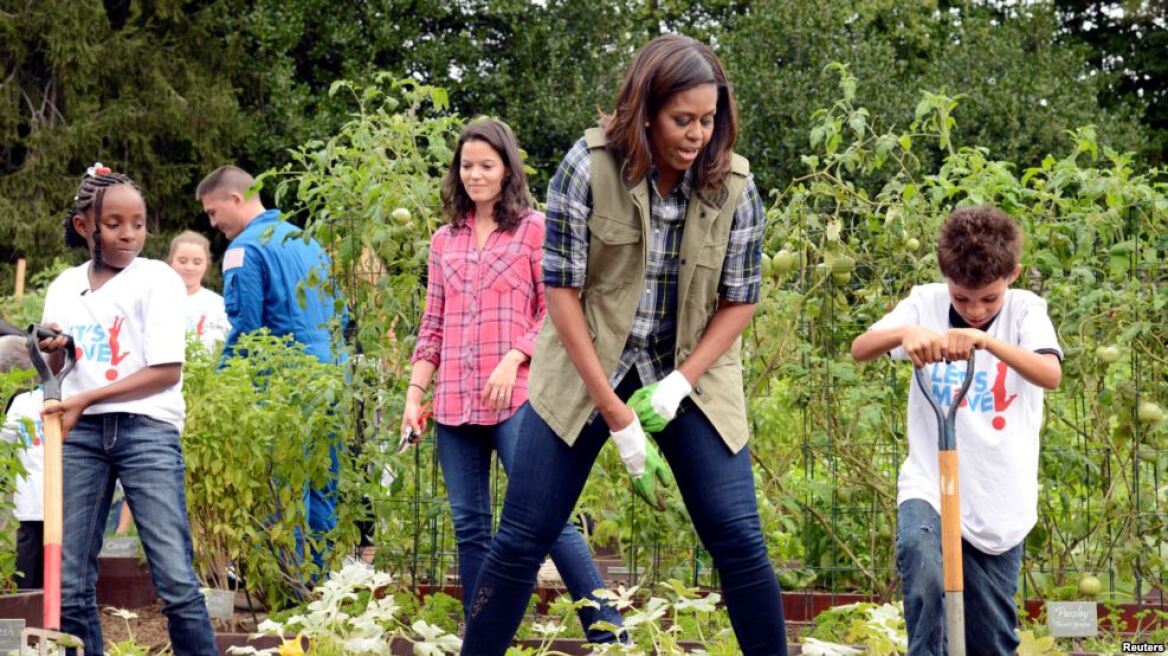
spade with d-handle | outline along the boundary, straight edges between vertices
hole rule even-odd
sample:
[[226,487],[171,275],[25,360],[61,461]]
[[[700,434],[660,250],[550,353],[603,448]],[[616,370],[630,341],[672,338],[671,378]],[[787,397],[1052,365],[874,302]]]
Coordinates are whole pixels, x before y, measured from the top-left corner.
[[961,533],[961,519],[955,423],[957,411],[969,390],[974,374],[974,354],[971,350],[968,359],[966,373],[961,387],[957,391],[947,412],[942,408],[933,395],[923,367],[914,368],[914,377],[923,395],[936,414],[939,434],[938,450],[940,481],[941,524],[944,604],[946,622],[947,652],[949,656],[965,656],[965,619],[963,599],[963,575]]
[[[26,647],[35,647],[38,654],[48,654],[50,646],[76,648],[79,656],[84,655],[84,644],[75,636],[60,632],[62,535],[63,529],[62,421],[60,414],[46,414],[44,418],[44,461],[43,470],[44,522],[43,629],[27,628],[22,632],[22,641]],[[0,319],[0,335],[17,335],[25,338],[30,359],[37,372],[44,391],[44,410],[49,409],[61,403],[61,383],[76,364],[75,345],[71,336],[65,335],[66,341],[64,348],[65,365],[55,374],[38,347],[39,340],[64,336],[59,333],[34,324],[25,332]]]

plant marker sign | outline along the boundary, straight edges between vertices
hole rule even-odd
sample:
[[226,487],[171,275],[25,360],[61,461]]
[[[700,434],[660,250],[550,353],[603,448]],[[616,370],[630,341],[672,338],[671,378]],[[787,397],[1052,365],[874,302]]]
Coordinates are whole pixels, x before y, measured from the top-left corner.
[[1049,628],[1053,637],[1095,637],[1098,632],[1097,606],[1095,602],[1047,602],[1045,606]]
[[0,654],[6,654],[12,651],[19,653],[21,646],[21,633],[25,627],[25,621],[22,619],[0,619]]

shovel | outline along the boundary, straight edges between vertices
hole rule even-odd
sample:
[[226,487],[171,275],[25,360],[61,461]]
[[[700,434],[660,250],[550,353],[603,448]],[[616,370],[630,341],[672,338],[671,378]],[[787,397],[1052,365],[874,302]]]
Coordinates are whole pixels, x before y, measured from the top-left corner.
[[[62,470],[62,446],[63,442],[61,416],[57,414],[44,415],[44,470],[43,474],[44,524],[43,629],[25,628],[21,635],[23,645],[37,649],[37,654],[48,655],[50,645],[66,648],[76,648],[78,656],[84,656],[84,643],[76,636],[60,632],[62,536],[63,531]],[[0,319],[0,334],[26,337],[30,359],[39,376],[44,392],[44,409],[60,404],[62,381],[76,364],[76,353],[73,339],[66,334],[65,364],[59,372],[54,374],[38,347],[39,340],[61,336],[60,334],[34,324],[25,332]]]
[[944,412],[932,393],[923,367],[914,368],[915,380],[923,395],[936,414],[939,434],[938,449],[939,466],[944,602],[948,656],[965,656],[965,620],[963,598],[963,567],[961,537],[961,521],[955,425],[956,414],[970,387],[974,374],[974,353],[970,351],[965,377],[962,385],[955,394],[948,412]]

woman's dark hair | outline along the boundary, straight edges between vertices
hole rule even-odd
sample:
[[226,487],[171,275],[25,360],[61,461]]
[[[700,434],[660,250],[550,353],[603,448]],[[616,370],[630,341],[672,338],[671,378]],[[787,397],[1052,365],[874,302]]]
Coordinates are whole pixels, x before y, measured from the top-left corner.
[[717,192],[730,169],[732,149],[738,133],[738,120],[735,100],[721,62],[709,46],[682,35],[668,34],[655,38],[637,52],[626,73],[617,97],[615,110],[609,115],[601,114],[600,125],[606,132],[608,149],[623,163],[624,178],[630,183],[638,181],[648,174],[652,165],[652,158],[646,125],[674,94],[706,84],[714,84],[718,90],[713,134],[694,164],[695,189],[710,192]]
[[499,226],[509,232],[513,232],[532,205],[516,138],[507,124],[493,119],[479,119],[467,125],[460,135],[451,165],[442,183],[441,192],[443,211],[452,227],[460,227],[465,223],[466,217],[476,206],[466,192],[460,177],[461,157],[464,145],[470,141],[481,141],[490,146],[500,158],[506,171],[502,184],[501,196],[494,207],[495,219]]
[[100,265],[101,259],[99,235],[103,200],[106,192],[109,188],[119,185],[127,185],[141,193],[136,183],[127,176],[115,172],[99,163],[89,168],[82,178],[73,199],[73,203],[64,220],[64,232],[65,244],[69,247],[88,247],[87,241],[84,236],[77,232],[73,224],[73,218],[77,215],[85,215],[92,207],[94,214],[93,247],[92,257],[95,264]]
[[988,206],[970,206],[957,209],[948,215],[939,232],[937,254],[939,268],[944,276],[963,286],[970,288],[982,288],[998,280],[1012,276],[1019,264],[1023,243],[1023,233],[1017,221],[999,208]]

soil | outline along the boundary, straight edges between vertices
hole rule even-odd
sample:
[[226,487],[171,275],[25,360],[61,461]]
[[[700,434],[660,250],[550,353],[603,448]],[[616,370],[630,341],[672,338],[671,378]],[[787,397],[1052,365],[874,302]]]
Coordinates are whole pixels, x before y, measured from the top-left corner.
[[[127,621],[110,613],[106,607],[102,607],[101,622],[104,640],[107,645],[128,639],[131,631],[134,639],[140,644],[151,648],[151,653],[158,653],[169,644],[166,616],[162,613],[161,602],[156,601],[151,607],[132,609],[138,618]],[[258,612],[255,620],[248,611],[237,611],[231,620],[211,620],[215,632],[238,632],[247,633],[254,632],[258,621],[262,621],[267,616]]]

